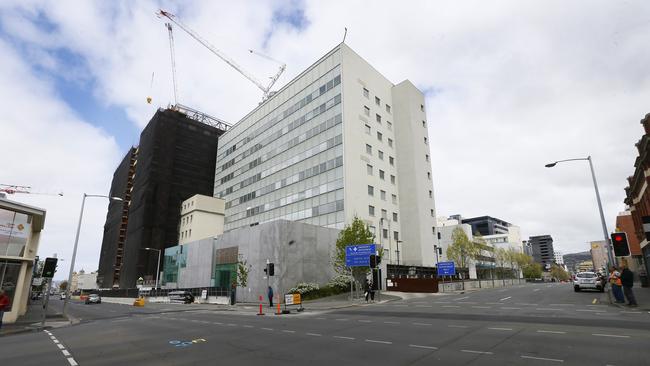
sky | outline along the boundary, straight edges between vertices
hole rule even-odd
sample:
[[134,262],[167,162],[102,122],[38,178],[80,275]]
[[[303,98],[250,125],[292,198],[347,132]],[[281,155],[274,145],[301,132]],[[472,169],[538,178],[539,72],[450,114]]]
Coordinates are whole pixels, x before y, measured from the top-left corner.
[[[83,194],[107,194],[115,168],[156,110],[174,103],[166,22],[154,14],[161,8],[171,12],[262,81],[276,72],[280,64],[247,52],[251,48],[287,64],[287,69],[276,85],[278,89],[339,43],[347,26],[346,43],[395,84],[408,78],[425,94],[437,215],[494,216],[520,226],[523,236],[552,234],[556,250],[568,253],[588,250],[588,241],[603,239],[588,163],[581,161],[565,163],[548,170],[544,165],[552,161],[592,155],[609,231],[613,231],[616,215],[625,209],[623,202],[627,176],[634,174],[635,144],[644,132],[639,122],[650,109],[650,4],[646,1],[384,1],[59,1],[3,0],[0,5],[0,151],[3,156],[0,183],[30,186],[35,194],[15,194],[9,198],[48,210],[38,254],[44,257],[56,253],[62,261],[55,278],[66,278]],[[259,89],[176,27],[174,31],[179,102],[233,123],[255,107],[262,97]],[[90,197],[86,202],[75,270],[96,271],[108,200]]]

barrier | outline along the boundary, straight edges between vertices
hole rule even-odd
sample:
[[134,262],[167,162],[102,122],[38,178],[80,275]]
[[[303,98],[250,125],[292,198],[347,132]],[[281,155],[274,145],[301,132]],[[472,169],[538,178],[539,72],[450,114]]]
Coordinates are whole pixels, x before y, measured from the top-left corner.
[[259,313],[257,314],[258,316],[261,315],[266,315],[263,312],[263,306],[262,301],[263,303],[263,298],[261,294],[259,297],[260,304],[259,305]]

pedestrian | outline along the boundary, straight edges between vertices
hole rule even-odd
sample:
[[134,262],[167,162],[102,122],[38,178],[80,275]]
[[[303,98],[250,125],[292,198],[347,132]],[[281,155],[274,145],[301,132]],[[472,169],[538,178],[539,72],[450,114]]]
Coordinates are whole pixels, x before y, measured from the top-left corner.
[[236,301],[236,292],[237,284],[234,280],[231,285],[230,298],[230,305],[235,305]]
[[273,290],[271,286],[268,286],[267,297],[268,295],[269,303],[269,307],[273,308],[273,294],[274,296]]
[[370,282],[366,278],[364,285],[364,289],[365,293],[364,294],[366,302],[370,301],[369,300],[370,293],[371,289]]
[[633,285],[633,273],[627,266],[627,262],[622,265],[623,269],[621,273],[621,280],[623,288],[624,295],[628,302],[628,306],[634,307],[638,306],[632,289]]
[[374,302],[374,296],[375,294],[373,281],[370,281],[369,288],[370,298],[371,302]]
[[609,280],[614,298],[616,303],[625,303],[622,287],[622,281],[621,283],[620,273],[615,266],[612,266],[610,270]]
[[2,327],[3,319],[4,312],[9,309],[10,304],[10,300],[9,297],[4,290],[0,289],[0,328]]

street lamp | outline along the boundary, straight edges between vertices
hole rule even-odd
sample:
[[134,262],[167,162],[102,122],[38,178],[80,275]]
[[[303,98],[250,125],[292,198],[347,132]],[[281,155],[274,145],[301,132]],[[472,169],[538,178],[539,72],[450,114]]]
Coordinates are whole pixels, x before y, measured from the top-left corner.
[[594,170],[591,156],[584,158],[580,158],[568,159],[556,161],[552,163],[546,164],[545,167],[550,168],[562,162],[583,160],[587,160],[589,163],[591,173],[597,200],[603,233],[607,250],[609,265],[610,266],[614,265],[614,259],[612,255],[611,246],[602,206],[600,195]]
[[84,193],[81,206],[80,213],[73,251],[70,267],[68,279],[68,283],[66,287],[65,293],[65,297],[63,307],[63,315],[66,316],[66,311],[70,296],[70,290],[75,262],[81,225],[83,216],[85,201],[86,197],[98,197],[107,198],[112,201],[123,201],[123,199],[118,197],[112,197],[104,195],[91,195]]
[[156,287],[154,288],[158,289],[159,287],[159,270],[161,254],[162,250],[154,248],[147,247],[145,248],[141,248],[142,250],[153,251],[157,251],[158,253],[158,257],[156,275],[156,279],[155,283]]

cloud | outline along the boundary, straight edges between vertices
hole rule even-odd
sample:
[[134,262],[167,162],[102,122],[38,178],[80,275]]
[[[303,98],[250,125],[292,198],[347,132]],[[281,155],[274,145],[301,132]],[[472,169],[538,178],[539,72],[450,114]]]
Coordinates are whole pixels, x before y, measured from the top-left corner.
[[[522,226],[522,235],[553,234],[557,248],[566,252],[586,250],[586,242],[602,236],[589,169],[585,162],[567,163],[548,170],[543,165],[549,161],[589,155],[593,156],[609,229],[613,229],[616,214],[623,209],[625,178],[633,173],[634,145],[643,132],[638,122],[648,111],[650,51],[646,48],[650,25],[646,16],[650,5],[643,2],[565,1],[530,2],[508,1],[450,3],[426,1],[414,3],[335,1],[235,2],[221,3],[196,1],[182,4],[162,3],[164,8],[177,14],[184,22],[262,81],[277,71],[277,64],[248,53],[250,47],[287,63],[287,70],[276,86],[287,82],[342,40],[344,27],[348,27],[347,43],[394,83],[410,78],[426,95],[437,210],[439,214],[492,215]],[[107,106],[124,110],[131,121],[142,128],[158,108],[172,101],[168,40],[163,20],[153,15],[160,5],[150,0],[133,3],[23,2],[5,5],[0,22],[18,48],[31,47],[31,53],[22,52],[23,61],[38,64],[45,70],[65,70],[70,61],[60,60],[60,51],[74,56],[78,63],[70,72],[84,71],[78,77],[91,82],[93,96]],[[261,101],[261,91],[175,25],[174,30],[180,102],[234,123]],[[150,94],[155,102],[150,106],[144,100]],[[113,160],[104,167],[112,172]],[[49,90],[46,96],[56,95],[57,90]]]

